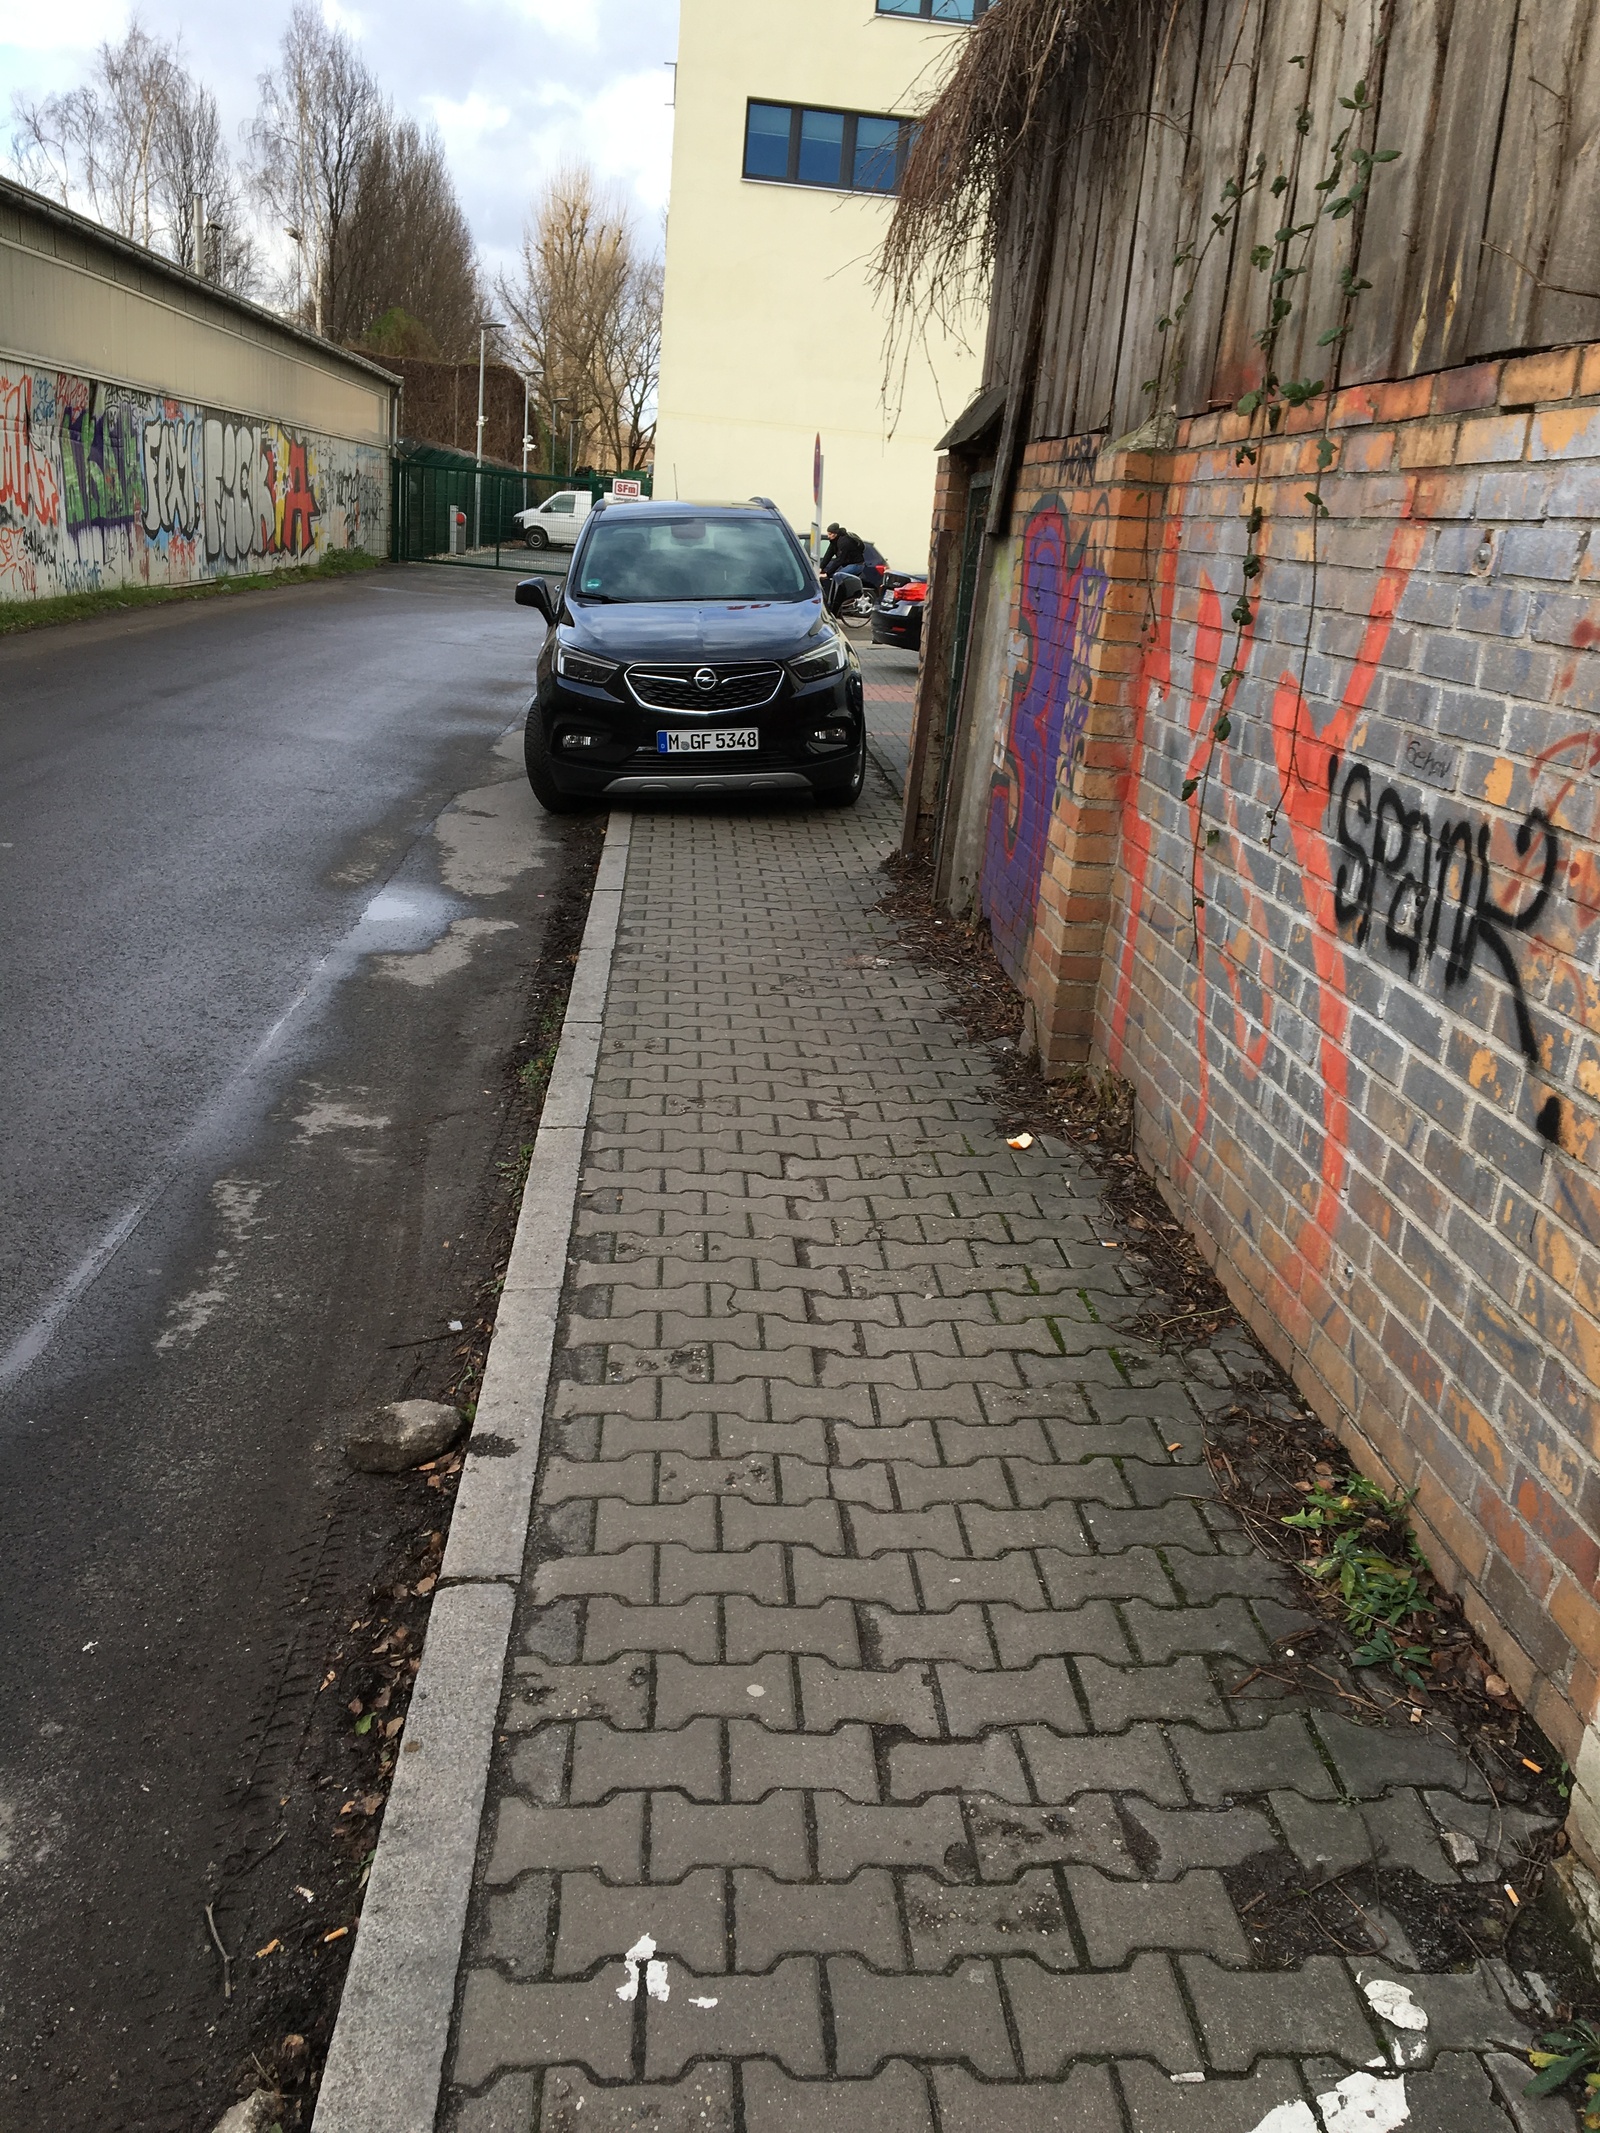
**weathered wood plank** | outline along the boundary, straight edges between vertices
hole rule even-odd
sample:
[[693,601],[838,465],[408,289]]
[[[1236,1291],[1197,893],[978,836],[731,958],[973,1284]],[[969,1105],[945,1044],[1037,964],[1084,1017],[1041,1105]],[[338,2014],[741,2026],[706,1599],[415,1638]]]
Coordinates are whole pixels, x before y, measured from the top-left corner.
[[1364,221],[1358,267],[1360,277],[1373,283],[1354,308],[1351,333],[1345,344],[1341,374],[1344,384],[1395,376],[1402,371],[1402,346],[1409,341],[1399,302],[1418,237],[1429,141],[1436,124],[1455,0],[1399,0],[1384,60],[1375,141],[1377,149],[1397,152],[1398,159],[1380,166],[1374,177],[1374,196]]
[[1505,109],[1467,343],[1468,354],[1485,355],[1525,344],[1532,333],[1569,155],[1578,73],[1593,14],[1593,0],[1540,0],[1518,10]]
[[[1170,13],[1158,47],[1145,130],[1143,174],[1135,212],[1127,302],[1118,357],[1110,428],[1114,436],[1132,430],[1158,411],[1153,389],[1169,335],[1157,330],[1157,321],[1171,310],[1176,282],[1174,256],[1180,246],[1184,200],[1182,179],[1195,120],[1203,7],[1178,1]],[[1162,413],[1175,397],[1175,378],[1163,378]]]
[[1070,133],[1064,159],[1060,200],[1061,236],[1052,265],[1043,364],[1033,423],[1034,436],[1070,435],[1081,362],[1083,321],[1087,308],[1101,197],[1093,176],[1089,143],[1081,127]]
[[[1308,81],[1315,74],[1317,45],[1323,17],[1331,12],[1320,0],[1276,0],[1265,10],[1256,66],[1256,107],[1249,150],[1251,163],[1259,152],[1266,155],[1266,180],[1244,203],[1219,333],[1216,395],[1231,400],[1260,380],[1263,362],[1257,339],[1266,327],[1270,302],[1269,273],[1250,266],[1252,248],[1274,248],[1277,229],[1285,223],[1292,200],[1292,173],[1305,158],[1296,120],[1307,101]],[[1270,185],[1280,175],[1291,189],[1274,194]],[[1304,64],[1290,64],[1298,56]]]
[[1592,0],[1578,0],[1582,36],[1573,53],[1565,86],[1569,101],[1563,156],[1548,248],[1529,331],[1532,346],[1552,345],[1600,337],[1600,298],[1571,292],[1600,292],[1600,23]]
[[[1093,128],[1093,144],[1103,173],[1104,197],[1085,332],[1085,343],[1076,423],[1081,429],[1097,429],[1110,424],[1115,403],[1117,363],[1128,296],[1128,278],[1144,163],[1145,131],[1112,115]],[[1132,93],[1139,98],[1149,96],[1148,69]]]
[[[1324,210],[1357,179],[1357,168],[1347,160],[1338,186],[1326,192],[1316,187],[1331,174],[1333,143],[1348,131],[1348,146],[1372,147],[1375,113],[1363,120],[1345,104],[1362,85],[1370,98],[1374,93],[1374,67],[1381,22],[1381,0],[1348,0],[1340,23],[1338,9],[1327,8],[1319,40],[1311,101],[1313,124],[1307,139],[1294,211],[1297,222],[1317,215],[1320,223],[1312,239],[1308,273],[1292,286],[1296,308],[1280,341],[1280,375],[1330,379],[1336,376],[1339,355],[1334,345],[1318,346],[1321,336],[1339,325],[1344,304],[1342,274],[1353,262],[1358,220],[1354,214],[1334,221]],[[1378,168],[1378,212],[1382,213],[1382,176],[1392,165]]]
[[[1402,339],[1392,367],[1400,374],[1413,374],[1459,364],[1467,358],[1471,318],[1484,255],[1481,248],[1510,63],[1514,11],[1502,0],[1454,0],[1434,122],[1418,151],[1420,168],[1412,246],[1402,283],[1391,291],[1374,280],[1374,293],[1364,303],[1393,304],[1402,319]],[[1408,93],[1391,76],[1389,95]]]
[[[1200,249],[1213,237],[1212,216],[1224,208],[1223,185],[1230,179],[1243,186],[1248,171],[1262,17],[1268,0],[1209,0],[1201,54],[1195,120],[1183,177],[1185,241],[1191,231]],[[1176,400],[1181,412],[1207,408],[1217,397],[1218,338],[1237,247],[1237,227],[1230,226],[1183,275],[1193,275],[1193,291],[1181,332],[1181,355],[1173,365],[1177,379]]]

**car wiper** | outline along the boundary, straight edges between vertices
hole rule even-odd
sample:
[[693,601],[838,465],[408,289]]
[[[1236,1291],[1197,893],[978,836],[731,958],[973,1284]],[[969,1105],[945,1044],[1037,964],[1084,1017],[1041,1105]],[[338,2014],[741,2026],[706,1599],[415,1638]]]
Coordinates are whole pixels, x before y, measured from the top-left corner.
[[566,597],[588,603],[601,604],[628,604],[621,600],[621,596],[615,596],[600,592],[585,592],[573,593],[569,591]]

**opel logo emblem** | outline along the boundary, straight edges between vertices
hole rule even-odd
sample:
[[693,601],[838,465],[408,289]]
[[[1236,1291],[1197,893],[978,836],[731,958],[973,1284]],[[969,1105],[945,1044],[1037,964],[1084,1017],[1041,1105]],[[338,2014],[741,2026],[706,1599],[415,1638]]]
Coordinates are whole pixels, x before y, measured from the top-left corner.
[[696,671],[693,677],[694,686],[701,693],[708,694],[714,691],[717,685],[717,677],[714,671],[708,667],[703,667]]

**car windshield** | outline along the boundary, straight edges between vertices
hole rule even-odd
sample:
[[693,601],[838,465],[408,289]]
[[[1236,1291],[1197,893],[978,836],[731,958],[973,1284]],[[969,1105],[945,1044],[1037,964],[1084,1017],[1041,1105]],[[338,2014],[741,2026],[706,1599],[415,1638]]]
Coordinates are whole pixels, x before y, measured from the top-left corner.
[[809,575],[785,529],[771,518],[643,517],[607,513],[589,532],[577,585],[568,588],[580,597],[622,602],[720,601],[794,601],[810,592]]

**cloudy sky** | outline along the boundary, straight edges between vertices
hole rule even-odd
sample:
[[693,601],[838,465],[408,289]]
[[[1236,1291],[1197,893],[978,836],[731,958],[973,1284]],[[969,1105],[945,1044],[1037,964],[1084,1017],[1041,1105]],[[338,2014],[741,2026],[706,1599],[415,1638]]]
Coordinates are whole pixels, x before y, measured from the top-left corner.
[[[669,185],[671,61],[676,51],[677,0],[333,0],[321,0],[324,14],[354,36],[382,85],[402,112],[438,124],[470,223],[491,271],[510,262],[528,201],[547,171],[574,155],[583,155],[636,205],[640,226],[657,240]],[[255,108],[257,76],[270,65],[292,0],[139,0],[138,17],[152,34],[181,38],[191,71],[214,90],[233,135]],[[135,10],[127,0],[74,0],[69,8],[27,0],[0,0],[0,141],[8,147],[13,96],[31,99],[78,84],[102,39],[119,39]]]

